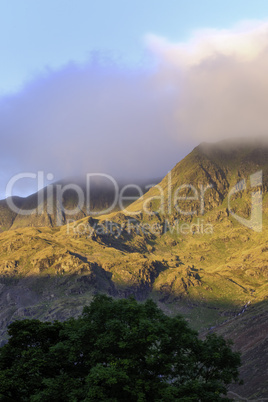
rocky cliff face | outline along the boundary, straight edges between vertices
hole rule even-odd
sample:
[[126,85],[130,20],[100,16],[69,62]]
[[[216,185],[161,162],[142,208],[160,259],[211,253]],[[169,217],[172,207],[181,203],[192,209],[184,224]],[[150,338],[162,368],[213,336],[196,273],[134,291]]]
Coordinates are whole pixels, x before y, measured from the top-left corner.
[[[250,176],[255,173],[261,171],[262,173],[262,185],[261,187],[263,194],[267,194],[268,186],[268,145],[251,142],[243,144],[228,141],[218,144],[202,144],[195,148],[190,154],[177,164],[167,176],[155,187],[149,190],[143,198],[133,203],[128,209],[133,212],[141,210],[144,205],[152,211],[158,211],[161,216],[174,217],[178,219],[188,221],[194,216],[204,215],[206,212],[214,210],[221,206],[227,207],[227,200],[229,191],[239,182],[244,179],[247,186],[243,199],[249,204],[251,200],[250,197],[252,190],[250,183]],[[241,199],[242,193],[236,193],[232,199]],[[183,197],[193,198],[183,200]],[[248,193],[248,197],[244,196]]]
[[[0,200],[0,232],[23,227],[52,227],[64,225],[70,220],[78,220],[91,215],[98,215],[103,211],[110,209],[110,212],[119,210],[118,197],[114,183],[108,178],[97,177],[86,180],[67,180],[52,184],[36,193],[25,198],[17,197],[11,197],[15,208],[5,200]],[[147,190],[147,185],[158,182],[162,179],[156,178],[146,180],[146,179],[133,180],[133,184],[139,187],[143,195]],[[137,192],[133,187],[124,190],[124,197],[137,197]],[[116,180],[119,192],[129,183],[122,180]],[[131,201],[125,200],[124,206],[129,205]],[[79,199],[78,190],[81,195],[81,205],[79,205]]]
[[[167,314],[183,314],[194,328],[205,331],[212,327],[227,336],[233,337],[245,356],[243,371],[246,381],[254,386],[258,396],[264,395],[256,387],[260,387],[256,376],[252,375],[253,366],[258,364],[253,355],[257,349],[266,351],[258,336],[257,324],[267,309],[268,243],[267,148],[247,145],[236,147],[202,144],[175,166],[172,172],[140,199],[128,207],[128,211],[116,211],[108,215],[96,217],[86,217],[66,225],[53,227],[53,221],[48,227],[29,227],[29,220],[22,229],[13,224],[11,229],[0,234],[0,328],[2,341],[6,340],[6,327],[12,320],[30,317],[46,320],[61,320],[80,314],[84,305],[89,304],[94,294],[101,292],[117,297],[127,297],[132,294],[140,301],[152,297]],[[234,194],[231,199],[232,211],[249,221],[251,214],[251,193],[262,190],[262,231],[258,232],[238,221],[228,208],[228,196],[230,189],[244,178],[248,188]],[[262,186],[251,186],[249,176],[262,170]],[[252,326],[246,341],[248,347],[244,349],[240,339],[247,334],[246,325]],[[178,196],[194,197],[180,200],[179,208],[173,201],[179,187]],[[201,199],[202,189],[210,185]],[[186,215],[180,211],[197,212]],[[249,396],[248,387],[242,395]],[[261,305],[262,311],[254,314]]]

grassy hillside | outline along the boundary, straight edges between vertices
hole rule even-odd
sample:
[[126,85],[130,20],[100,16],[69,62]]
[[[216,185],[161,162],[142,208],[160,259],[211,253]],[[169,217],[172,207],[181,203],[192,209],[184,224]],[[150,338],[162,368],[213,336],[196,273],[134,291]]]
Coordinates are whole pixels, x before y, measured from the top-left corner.
[[[268,389],[262,375],[259,383],[257,365],[267,370],[266,360],[262,357],[267,351],[263,318],[267,316],[268,238],[267,147],[249,144],[242,145],[224,143],[216,145],[202,144],[175,166],[170,175],[124,211],[119,211],[97,217],[85,217],[68,225],[57,227],[33,227],[17,228],[14,223],[11,230],[3,232],[0,236],[1,253],[0,258],[0,327],[2,339],[6,338],[6,327],[9,322],[26,317],[35,317],[44,320],[65,319],[79,314],[85,304],[89,304],[94,294],[102,292],[118,297],[126,297],[132,294],[140,301],[152,297],[166,313],[172,315],[180,313],[186,317],[192,327],[202,331],[216,330],[228,337],[234,338],[237,348],[243,351],[244,365],[242,371],[246,385],[241,390],[241,395],[247,396],[251,395],[264,396]],[[250,187],[249,176],[262,169],[263,175],[262,195],[263,211],[262,231],[258,232],[240,223],[228,210],[228,193],[233,186],[244,178],[247,185],[247,190],[237,192],[231,199],[232,210],[241,217],[249,219],[251,215],[251,193],[260,191],[260,187]],[[182,187],[177,195],[195,196],[195,199],[180,200],[179,210],[174,200],[177,189],[186,183],[193,187]],[[200,199],[201,189],[211,184],[210,188],[204,194],[204,200]],[[180,211],[197,211],[186,215]]]
[[227,321],[213,330],[225,337],[233,340],[235,349],[242,353],[242,366],[240,370],[241,378],[245,381],[242,386],[231,386],[229,396],[238,401],[248,398],[251,400],[261,400],[268,395],[268,384],[267,380],[268,364],[268,341],[267,337],[268,329],[268,300],[257,303],[255,303],[248,307],[244,313]]
[[[109,177],[95,176],[87,180],[75,179],[66,180],[51,184],[38,192],[24,198],[18,197],[12,197],[12,200],[15,205],[16,209],[11,208],[6,199],[0,201],[0,232],[25,227],[50,227],[61,226],[70,220],[77,220],[87,216],[99,214],[108,209],[111,211],[116,211],[120,209],[118,202],[118,195],[116,191],[115,185],[118,185],[119,192],[129,183],[123,180],[112,182]],[[134,185],[139,186],[142,195],[148,190],[147,186],[158,183],[161,179],[156,178],[152,179],[140,179],[131,181]],[[126,189],[123,193],[124,197],[131,197],[138,198],[139,194],[134,187]],[[81,207],[79,204],[77,189],[81,191]],[[131,200],[124,200],[124,206],[130,205]]]

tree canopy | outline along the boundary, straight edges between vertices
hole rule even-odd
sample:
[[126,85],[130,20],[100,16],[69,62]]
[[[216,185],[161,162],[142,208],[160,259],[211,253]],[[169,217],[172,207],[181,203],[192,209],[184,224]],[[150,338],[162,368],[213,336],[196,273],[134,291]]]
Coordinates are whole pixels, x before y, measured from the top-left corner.
[[227,384],[238,381],[238,368],[240,364],[240,355],[232,351],[230,342],[214,334],[209,334],[205,340],[199,339],[197,333],[190,328],[185,320],[179,316],[173,318],[166,316],[151,299],[142,304],[137,302],[133,298],[116,300],[103,295],[97,295],[89,306],[84,308],[82,315],[76,319],[72,318],[62,323],[58,322],[51,323],[28,319],[12,323],[9,327],[9,342],[0,349],[0,401],[111,401],[212,401],[230,400],[226,397]]

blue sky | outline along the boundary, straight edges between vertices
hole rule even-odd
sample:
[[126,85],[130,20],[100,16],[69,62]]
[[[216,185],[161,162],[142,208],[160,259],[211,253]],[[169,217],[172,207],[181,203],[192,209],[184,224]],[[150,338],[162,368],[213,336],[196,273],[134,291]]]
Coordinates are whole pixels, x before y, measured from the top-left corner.
[[264,0],[136,0],[7,0],[0,0],[0,52],[1,56],[0,73],[0,93],[6,93],[17,90],[25,83],[46,68],[58,68],[70,61],[85,62],[93,51],[103,51],[112,53],[117,57],[122,59],[127,63],[136,64],[144,62],[144,36],[149,33],[165,37],[172,42],[185,41],[194,30],[205,28],[229,28],[238,21],[249,19],[268,19],[268,2]]
[[[51,172],[56,179],[68,176],[97,172],[111,174],[116,177],[159,177],[164,175],[195,146],[204,141],[218,141],[225,138],[268,134],[267,104],[268,100],[268,1],[260,0],[184,0],[76,0],[0,0],[0,135],[1,139],[0,158],[0,198],[4,198],[7,183],[17,173],[43,171],[45,176]],[[24,195],[37,189],[21,182],[14,193]]]

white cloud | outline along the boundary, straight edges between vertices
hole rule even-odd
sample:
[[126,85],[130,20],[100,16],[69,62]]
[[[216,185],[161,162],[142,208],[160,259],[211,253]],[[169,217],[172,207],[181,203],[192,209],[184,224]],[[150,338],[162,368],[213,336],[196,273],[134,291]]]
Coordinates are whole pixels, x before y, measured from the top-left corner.
[[145,39],[148,46],[151,50],[171,63],[186,67],[195,66],[205,61],[218,55],[237,58],[241,61],[248,61],[256,59],[267,47],[268,25],[267,21],[245,21],[238,24],[231,30],[223,29],[219,30],[215,29],[204,29],[195,31],[187,42],[171,43],[165,39],[152,34],[148,34]]
[[52,172],[57,178],[69,176],[81,176],[86,173],[99,172],[111,174],[117,177],[148,178],[164,176],[185,153],[172,136],[173,126],[170,97],[152,79],[151,73],[142,69],[130,70],[110,61],[103,63],[92,60],[84,65],[69,64],[57,71],[48,71],[31,82],[19,93],[0,99],[0,129],[1,137],[0,160],[3,176],[0,182],[3,191],[7,180],[14,174],[20,172],[36,172],[43,169],[46,173]]
[[3,192],[6,182],[13,173],[42,170],[53,173],[57,178],[72,175],[79,175],[88,172],[102,172],[120,176],[143,176],[150,177],[164,175],[195,145],[202,141],[215,141],[227,137],[268,135],[268,21],[254,22],[243,22],[230,30],[205,29],[194,33],[188,41],[183,43],[171,43],[165,39],[150,35],[145,38],[148,50],[158,61],[153,69],[127,68],[107,59],[104,64],[96,59],[82,65],[71,63],[56,71],[48,71],[31,82],[18,93],[0,98],[0,133],[1,137],[0,160],[1,171],[0,184]]
[[216,30],[206,29],[195,32],[188,42],[180,43],[170,43],[165,39],[152,35],[146,37],[147,46],[155,55],[159,63],[158,79],[174,89],[172,90],[177,93],[174,119],[175,117],[178,137],[182,134],[200,140],[217,140],[225,137],[240,136],[268,136],[268,115],[267,111],[268,99],[268,21],[260,22],[242,22],[231,30]]

